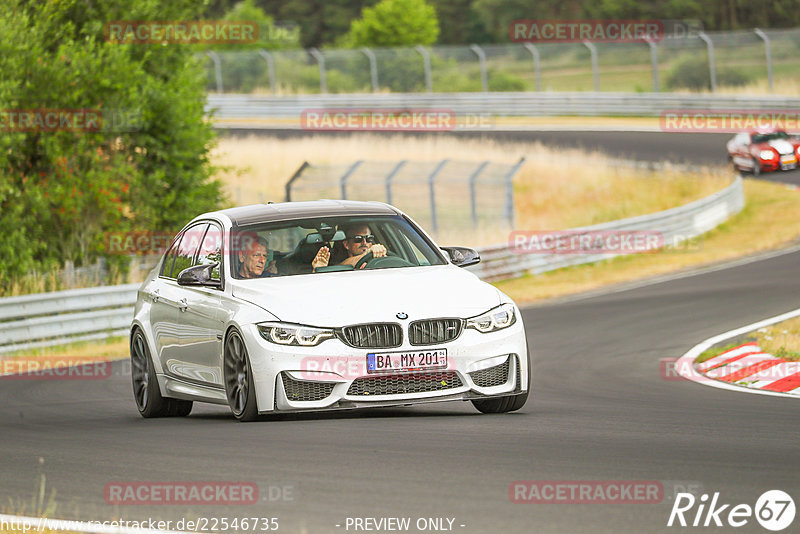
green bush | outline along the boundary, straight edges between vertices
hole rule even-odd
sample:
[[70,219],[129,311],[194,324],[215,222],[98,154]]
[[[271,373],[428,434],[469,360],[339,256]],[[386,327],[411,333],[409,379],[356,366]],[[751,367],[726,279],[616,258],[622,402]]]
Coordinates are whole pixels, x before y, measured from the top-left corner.
[[514,92],[525,91],[528,89],[525,81],[521,78],[515,75],[505,71],[489,69],[488,74],[488,81],[489,91],[504,92]]
[[[31,269],[58,268],[68,260],[77,265],[92,263],[104,255],[104,234],[132,230],[173,232],[198,213],[219,207],[221,192],[208,156],[214,140],[213,128],[204,120],[205,72],[191,45],[153,45],[119,44],[106,41],[102,30],[108,20],[189,20],[196,17],[194,1],[178,0],[168,3],[151,0],[140,0],[133,6],[124,0],[36,2],[7,0],[0,5],[0,110],[6,123],[0,141],[0,227],[5,230],[0,246],[0,291]],[[7,110],[49,110],[86,110],[104,117],[101,129],[25,128],[10,125]],[[127,257],[109,256],[110,264],[127,262]]]

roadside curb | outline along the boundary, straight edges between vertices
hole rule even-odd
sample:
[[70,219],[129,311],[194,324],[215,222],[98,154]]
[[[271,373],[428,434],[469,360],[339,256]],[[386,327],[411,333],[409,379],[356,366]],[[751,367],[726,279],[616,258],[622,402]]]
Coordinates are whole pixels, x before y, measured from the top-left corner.
[[[726,352],[728,358],[723,358],[699,369],[694,363],[697,357],[710,348],[722,342],[761,328],[796,317],[800,316],[800,308],[785,313],[711,337],[693,347],[675,362],[675,367],[679,375],[689,380],[713,387],[741,392],[792,398],[800,397],[797,393],[790,393],[752,387],[748,387],[737,382],[748,382],[744,380],[726,381],[721,378],[747,378],[740,375],[728,377],[728,373],[724,372],[717,373],[713,376],[708,376],[704,373],[729,365],[739,359],[740,354],[733,354],[737,349],[741,354],[741,359],[756,352],[749,349],[741,350],[746,344]],[[764,358],[752,363],[757,366],[760,360],[769,360],[769,358]],[[731,368],[732,373],[742,370]],[[775,357],[761,353],[764,356]],[[757,348],[753,344],[748,346]]]

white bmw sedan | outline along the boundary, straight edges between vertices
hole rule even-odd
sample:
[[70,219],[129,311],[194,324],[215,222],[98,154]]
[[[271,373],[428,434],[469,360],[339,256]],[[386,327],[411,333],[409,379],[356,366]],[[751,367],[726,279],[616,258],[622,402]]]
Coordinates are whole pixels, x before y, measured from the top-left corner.
[[519,309],[506,295],[461,267],[479,262],[476,251],[459,247],[440,247],[404,213],[384,203],[323,200],[237,207],[197,216],[178,234],[139,290],[130,337],[133,391],[137,408],[143,417],[188,416],[194,401],[229,405],[237,420],[255,420],[259,414],[406,405],[441,401],[470,400],[481,413],[501,413],[520,409],[527,400],[530,384],[530,365],[524,328]]

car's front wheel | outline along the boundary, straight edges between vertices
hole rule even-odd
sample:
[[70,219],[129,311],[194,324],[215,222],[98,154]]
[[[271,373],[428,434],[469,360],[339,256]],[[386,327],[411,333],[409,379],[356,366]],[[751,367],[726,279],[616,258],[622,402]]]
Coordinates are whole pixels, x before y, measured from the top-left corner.
[[137,328],[132,334],[130,343],[131,365],[131,373],[134,396],[139,413],[146,418],[177,416],[187,416],[192,410],[193,402],[177,399],[163,397],[160,393],[153,364],[145,338],[141,330]]
[[227,335],[224,354],[224,379],[226,393],[229,405],[236,419],[243,422],[252,421],[258,418],[258,410],[255,393],[254,383],[249,359],[244,341],[238,331],[233,330]]

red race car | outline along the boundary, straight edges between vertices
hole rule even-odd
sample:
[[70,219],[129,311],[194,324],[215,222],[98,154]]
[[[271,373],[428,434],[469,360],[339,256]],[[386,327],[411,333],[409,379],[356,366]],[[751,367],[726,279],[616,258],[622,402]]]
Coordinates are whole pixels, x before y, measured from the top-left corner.
[[756,130],[747,131],[738,134],[727,143],[729,159],[735,168],[741,171],[750,171],[754,176],[758,176],[762,172],[793,169],[797,167],[800,154],[800,139],[789,135],[785,131],[775,128],[764,128]]

